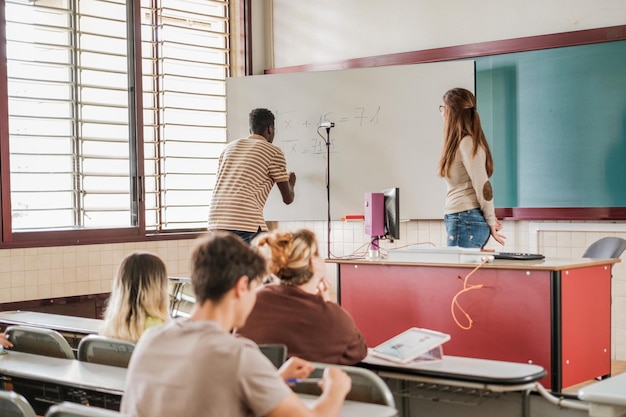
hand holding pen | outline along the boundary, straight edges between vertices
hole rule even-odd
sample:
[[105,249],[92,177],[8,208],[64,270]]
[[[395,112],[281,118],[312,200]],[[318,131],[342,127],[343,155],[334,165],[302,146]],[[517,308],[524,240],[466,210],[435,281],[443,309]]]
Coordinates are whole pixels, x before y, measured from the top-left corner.
[[297,357],[291,357],[282,365],[278,371],[279,375],[288,383],[295,383],[300,380],[306,379],[315,368],[312,364],[304,360]]

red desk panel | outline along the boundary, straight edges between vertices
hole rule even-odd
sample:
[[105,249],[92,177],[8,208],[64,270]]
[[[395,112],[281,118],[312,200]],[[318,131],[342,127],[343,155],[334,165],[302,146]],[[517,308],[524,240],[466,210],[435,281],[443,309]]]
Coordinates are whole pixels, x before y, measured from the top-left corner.
[[[458,301],[474,321],[470,330],[464,330],[456,324],[451,312],[451,300],[463,287],[463,279],[473,268],[445,265],[394,264],[370,262],[356,263],[339,263],[339,280],[340,302],[351,314],[366,337],[368,346],[372,347],[410,327],[423,327],[451,334],[451,340],[444,345],[444,353],[451,355],[537,364],[545,368],[548,375],[540,382],[556,391],[579,382],[610,373],[610,265],[593,266],[568,270],[554,269],[532,269],[496,267],[481,268],[469,277],[468,284],[482,284],[483,288],[470,291],[459,296]],[[457,309],[457,318],[462,325],[468,325],[467,318]]]
[[610,266],[598,266],[592,268],[574,269],[562,272],[561,285],[562,360],[562,386],[566,387],[601,376],[610,375],[611,347],[611,289]]

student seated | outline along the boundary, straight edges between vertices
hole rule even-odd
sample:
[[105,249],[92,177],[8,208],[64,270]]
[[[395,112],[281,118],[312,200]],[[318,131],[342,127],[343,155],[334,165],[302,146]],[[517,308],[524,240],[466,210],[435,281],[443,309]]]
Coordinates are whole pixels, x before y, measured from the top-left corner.
[[161,258],[149,253],[137,252],[129,255],[122,261],[117,275],[114,279],[112,290],[104,315],[104,322],[99,332],[102,336],[126,340],[136,343],[147,328],[161,324],[169,320],[169,305],[168,282],[166,267]]
[[256,304],[243,328],[236,330],[239,334],[261,344],[281,343],[287,346],[288,353],[310,361],[350,365],[360,362],[367,354],[367,347],[364,337],[349,314],[338,304],[330,300],[329,283],[325,277],[325,263],[319,253],[317,241],[313,232],[303,229],[295,232],[275,231],[258,236],[252,244],[259,247],[269,261],[271,272],[279,279],[281,283],[267,285],[258,291]]
[[351,378],[339,368],[326,368],[321,385],[323,393],[312,409],[306,406],[285,382],[285,378],[306,378],[313,369],[311,364],[295,358],[278,371],[251,340],[231,335],[232,329],[243,325],[256,300],[256,290],[268,273],[264,258],[237,236],[227,232],[216,231],[198,240],[192,252],[192,266],[191,281],[197,299],[190,319],[178,319],[146,331],[136,346],[128,368],[125,393],[122,399],[121,411],[124,415],[159,417],[185,416],[222,417],[266,416],[270,417],[317,416],[331,417],[340,415],[343,402],[351,386]]

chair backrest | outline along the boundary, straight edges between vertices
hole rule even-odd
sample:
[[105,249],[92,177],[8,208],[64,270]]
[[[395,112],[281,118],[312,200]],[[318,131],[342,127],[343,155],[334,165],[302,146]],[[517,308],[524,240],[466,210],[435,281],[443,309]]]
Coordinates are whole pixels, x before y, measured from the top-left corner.
[[[370,403],[385,405],[396,409],[395,401],[391,391],[387,384],[375,373],[367,369],[354,366],[333,365],[318,363],[314,363],[316,368],[310,376],[312,378],[321,377],[326,366],[334,366],[342,369],[352,378],[352,387],[346,398],[348,400]],[[321,389],[318,385],[313,383],[305,383],[292,386],[292,390],[298,393],[321,395]]]
[[584,253],[582,257],[587,258],[610,259],[615,258],[619,258],[626,248],[626,240],[618,237],[604,237],[591,244]]
[[65,402],[53,405],[49,408],[44,417],[120,417],[123,415],[116,411],[92,406],[88,406],[76,403]]
[[23,396],[12,391],[6,391],[0,390],[0,416],[5,417],[36,417],[36,414],[33,408]]
[[88,335],[81,340],[78,347],[78,360],[83,361],[126,368],[128,364],[135,346],[134,343],[125,340],[110,338],[98,335]]
[[33,327],[18,325],[6,327],[5,334],[14,346],[11,350],[22,352],[60,358],[71,359],[75,359],[75,355],[68,341],[58,332],[50,329]]
[[283,344],[260,344],[259,347],[261,351],[274,365],[277,369],[281,367],[286,360],[287,354],[287,346]]

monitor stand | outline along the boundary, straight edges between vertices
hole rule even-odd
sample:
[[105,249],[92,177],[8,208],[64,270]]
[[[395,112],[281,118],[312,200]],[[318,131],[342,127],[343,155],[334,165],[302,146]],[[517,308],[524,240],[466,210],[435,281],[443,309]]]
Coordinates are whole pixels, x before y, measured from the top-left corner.
[[380,252],[379,242],[379,238],[377,237],[373,237],[371,242],[369,246],[368,252],[366,256],[367,261],[368,260],[379,260],[382,258]]

